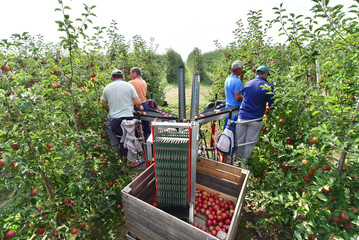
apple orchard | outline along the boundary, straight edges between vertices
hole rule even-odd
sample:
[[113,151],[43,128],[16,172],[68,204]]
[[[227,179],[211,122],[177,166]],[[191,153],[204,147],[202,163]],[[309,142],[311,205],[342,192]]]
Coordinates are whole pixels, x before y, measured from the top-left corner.
[[[107,113],[100,104],[103,87],[108,84],[111,71],[117,68],[123,69],[128,80],[130,67],[139,66],[155,100],[160,103],[164,97],[164,84],[159,81],[163,76],[165,61],[156,53],[152,42],[148,43],[137,35],[129,42],[118,32],[116,21],[108,27],[95,27],[95,34],[89,37],[85,32],[95,18],[94,7],[85,6],[83,14],[75,20],[70,15],[71,9],[59,0],[60,7],[55,11],[62,14],[62,20],[57,21],[59,31],[63,34],[58,44],[45,43],[40,36],[36,38],[27,33],[16,34],[0,42],[0,120],[1,124],[0,137],[0,239],[56,239],[117,239],[125,222],[122,205],[120,190],[132,180],[131,171],[123,167],[124,161],[110,148],[105,125]],[[259,209],[265,209],[265,216],[249,224],[241,222],[240,227],[244,226],[247,238],[260,239],[264,235],[280,239],[356,239],[359,235],[359,148],[359,129],[358,125],[359,95],[358,59],[359,47],[358,3],[353,1],[354,6],[330,5],[329,1],[313,0],[312,18],[286,12],[282,5],[273,9],[276,15],[275,19],[264,23],[261,11],[248,13],[246,28],[240,19],[234,32],[234,41],[224,49],[217,43],[219,58],[212,59],[211,68],[205,69],[213,78],[211,98],[218,94],[220,99],[225,99],[223,86],[225,78],[230,74],[229,68],[233,61],[240,59],[245,63],[242,79],[244,84],[254,77],[253,69],[261,65],[268,65],[271,74],[268,80],[275,86],[275,108],[266,110],[261,135],[250,160],[252,167],[246,198],[247,211],[255,212]],[[287,38],[285,44],[276,43],[266,34],[275,25],[280,27],[280,34]]]

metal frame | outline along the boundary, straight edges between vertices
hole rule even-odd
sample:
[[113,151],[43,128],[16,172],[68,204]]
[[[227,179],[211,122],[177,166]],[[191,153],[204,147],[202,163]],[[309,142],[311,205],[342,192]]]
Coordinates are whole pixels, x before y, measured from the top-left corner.
[[199,156],[198,152],[199,146],[199,123],[194,121],[190,123],[165,122],[152,122],[152,133],[147,142],[148,155],[148,159],[151,159],[155,161],[155,156],[150,149],[153,150],[152,145],[154,140],[158,135],[158,128],[183,128],[189,129],[190,158],[189,171],[190,182],[189,187],[189,197],[188,201],[189,207],[189,223],[193,223],[194,219],[193,218],[193,212],[195,205],[195,195],[196,173],[196,161]]

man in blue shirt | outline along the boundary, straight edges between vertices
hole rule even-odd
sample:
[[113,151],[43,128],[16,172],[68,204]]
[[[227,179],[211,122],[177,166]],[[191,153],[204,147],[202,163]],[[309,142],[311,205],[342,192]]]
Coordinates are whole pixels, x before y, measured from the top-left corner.
[[246,83],[243,89],[243,101],[241,105],[238,117],[239,119],[236,128],[237,145],[239,145],[237,149],[236,156],[242,159],[242,165],[248,165],[248,159],[251,155],[258,138],[262,125],[262,121],[267,102],[269,107],[272,105],[273,101],[272,96],[273,98],[274,89],[273,85],[266,80],[269,75],[269,68],[265,66],[261,66],[256,69],[256,77],[252,80]]
[[[243,69],[243,62],[239,61],[234,61],[231,67],[232,74],[227,77],[225,81],[226,106],[226,108],[236,106],[240,106],[242,102],[243,97],[241,95],[242,87],[242,83],[238,76],[242,73]],[[237,116],[233,116],[231,120],[237,120]],[[228,119],[227,117],[225,121],[224,127],[225,129]]]

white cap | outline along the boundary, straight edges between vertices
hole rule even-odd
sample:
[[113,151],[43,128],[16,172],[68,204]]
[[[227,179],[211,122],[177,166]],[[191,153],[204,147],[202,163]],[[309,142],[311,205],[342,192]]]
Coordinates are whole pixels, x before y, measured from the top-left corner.
[[231,70],[234,71],[238,69],[243,67],[244,65],[242,61],[237,61],[233,62],[233,63],[231,67]]

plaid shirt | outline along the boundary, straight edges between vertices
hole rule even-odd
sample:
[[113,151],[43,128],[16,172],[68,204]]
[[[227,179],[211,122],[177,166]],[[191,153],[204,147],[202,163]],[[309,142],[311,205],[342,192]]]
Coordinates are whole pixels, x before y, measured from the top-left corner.
[[109,115],[108,114],[107,125],[107,132],[111,145],[114,149],[117,152],[119,148],[119,142],[115,134],[112,130],[111,126],[111,122],[113,118]]

